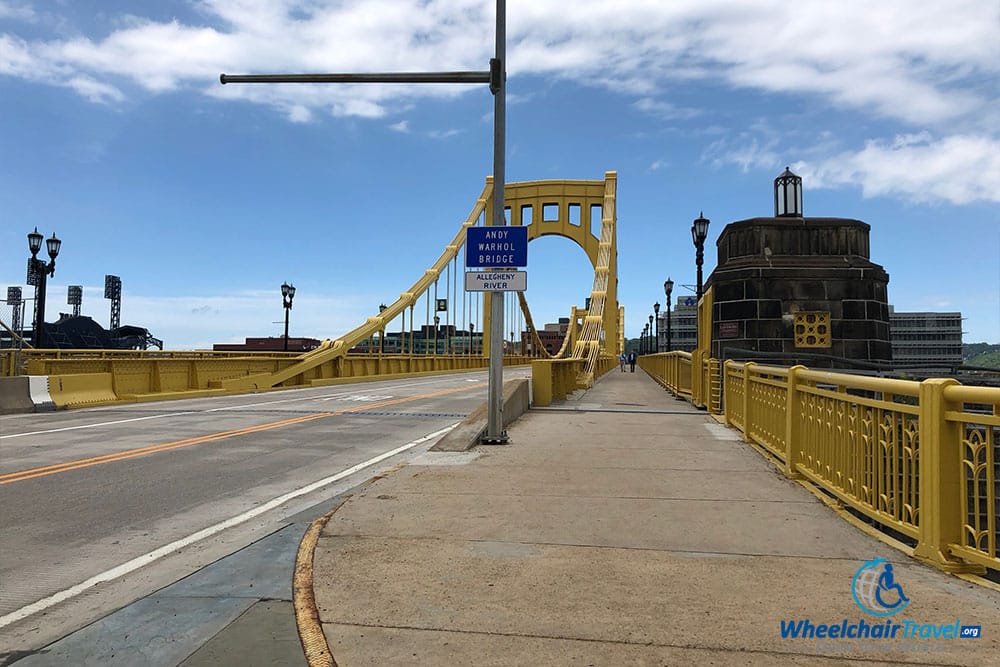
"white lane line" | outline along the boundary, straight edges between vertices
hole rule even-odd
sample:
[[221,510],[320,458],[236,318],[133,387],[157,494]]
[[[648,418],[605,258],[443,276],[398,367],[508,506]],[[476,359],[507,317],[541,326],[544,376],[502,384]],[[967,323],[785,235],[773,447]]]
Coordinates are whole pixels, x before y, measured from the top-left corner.
[[0,439],[7,439],[35,435],[49,434],[74,430],[93,428],[104,426],[170,417],[191,414],[195,414],[197,411],[187,411],[125,419],[91,424],[71,426],[46,430],[5,435],[0,436]]
[[148,565],[185,547],[249,520],[300,496],[305,495],[400,453],[447,433],[459,424],[456,423],[389,451],[328,477],[273,499],[251,510],[218,523],[94,576],[80,583],[1,617],[0,629],[59,603],[77,596],[96,585],[110,581]]

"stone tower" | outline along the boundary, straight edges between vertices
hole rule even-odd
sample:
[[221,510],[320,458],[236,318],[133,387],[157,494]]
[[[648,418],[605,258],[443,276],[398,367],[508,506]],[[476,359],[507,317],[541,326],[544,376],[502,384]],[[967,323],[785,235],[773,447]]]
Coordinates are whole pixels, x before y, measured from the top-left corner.
[[[725,351],[731,349],[783,354],[786,358],[801,357],[809,367],[836,367],[835,356],[857,361],[891,361],[887,293],[888,275],[883,267],[870,261],[868,224],[853,219],[804,217],[802,210],[802,179],[787,169],[774,182],[775,216],[736,221],[727,225],[717,240],[718,262],[706,285],[713,287],[712,356],[722,359],[747,354]],[[832,358],[828,361],[808,356],[816,354]]]

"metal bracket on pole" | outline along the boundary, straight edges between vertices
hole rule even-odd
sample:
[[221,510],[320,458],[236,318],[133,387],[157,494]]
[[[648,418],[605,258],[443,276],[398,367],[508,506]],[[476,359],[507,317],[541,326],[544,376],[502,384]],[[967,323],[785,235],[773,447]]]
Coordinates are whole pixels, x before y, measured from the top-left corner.
[[[496,55],[490,61],[490,71],[423,72],[403,73],[334,73],[322,74],[220,75],[220,84],[237,83],[452,83],[487,83],[494,98],[494,182],[492,226],[504,226],[506,222],[504,211],[505,173],[505,92],[506,75],[504,70],[506,38],[506,0],[496,0]],[[486,444],[503,444],[509,440],[502,424],[502,373],[504,292],[492,292],[490,318],[491,322],[490,335],[488,406],[488,425],[481,441]]]
[[492,71],[459,71],[457,72],[363,73],[294,74],[236,75],[220,74],[221,84],[236,83],[403,83],[490,83],[492,92]]

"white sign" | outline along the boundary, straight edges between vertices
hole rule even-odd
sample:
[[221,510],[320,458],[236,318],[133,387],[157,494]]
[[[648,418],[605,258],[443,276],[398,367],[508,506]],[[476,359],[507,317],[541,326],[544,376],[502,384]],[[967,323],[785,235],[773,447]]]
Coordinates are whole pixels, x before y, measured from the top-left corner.
[[491,271],[489,272],[465,272],[465,291],[470,292],[505,291],[526,291],[527,271]]

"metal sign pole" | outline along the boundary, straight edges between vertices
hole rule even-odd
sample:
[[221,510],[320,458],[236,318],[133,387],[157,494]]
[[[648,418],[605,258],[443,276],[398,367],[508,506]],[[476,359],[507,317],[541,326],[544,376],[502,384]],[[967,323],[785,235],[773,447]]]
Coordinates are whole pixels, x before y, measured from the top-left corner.
[[[496,72],[491,89],[494,95],[494,146],[493,179],[494,185],[492,219],[493,226],[505,226],[505,88],[506,84],[505,61],[505,0],[497,0],[496,19],[496,55],[491,64],[491,72]],[[491,294],[488,404],[487,430],[482,439],[483,444],[500,444],[507,442],[507,435],[503,428],[502,411],[504,303],[506,293],[494,290]]]

